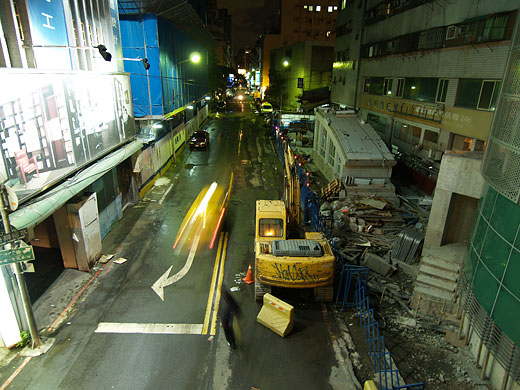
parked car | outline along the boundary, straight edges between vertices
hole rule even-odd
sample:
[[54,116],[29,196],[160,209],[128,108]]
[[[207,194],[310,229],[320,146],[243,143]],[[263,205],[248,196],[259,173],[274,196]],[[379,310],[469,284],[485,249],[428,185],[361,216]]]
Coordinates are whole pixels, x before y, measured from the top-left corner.
[[189,141],[190,150],[199,149],[204,149],[208,147],[209,145],[209,134],[207,131],[201,130],[193,133],[193,134]]
[[267,102],[263,102],[265,103],[262,103],[261,110],[262,113],[271,113],[273,112],[273,108],[271,104]]

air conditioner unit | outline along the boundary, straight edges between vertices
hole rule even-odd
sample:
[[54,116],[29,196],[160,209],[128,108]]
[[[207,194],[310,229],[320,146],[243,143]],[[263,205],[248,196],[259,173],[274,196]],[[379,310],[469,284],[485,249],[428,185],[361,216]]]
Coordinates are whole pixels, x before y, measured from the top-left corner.
[[446,40],[455,39],[457,34],[457,26],[453,25],[448,27],[447,26],[446,35]]

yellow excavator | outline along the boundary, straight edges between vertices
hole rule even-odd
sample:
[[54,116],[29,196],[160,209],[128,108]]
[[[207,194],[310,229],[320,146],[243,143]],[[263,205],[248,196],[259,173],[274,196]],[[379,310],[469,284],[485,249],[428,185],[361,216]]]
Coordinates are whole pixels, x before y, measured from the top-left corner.
[[255,257],[255,299],[260,301],[265,293],[270,293],[272,286],[288,288],[313,288],[315,299],[321,301],[332,301],[333,295],[334,268],[335,258],[327,238],[320,232],[306,232],[303,238],[287,238],[287,230],[297,237],[300,224],[300,188],[295,159],[290,147],[286,146],[284,151],[285,161],[285,181],[284,200],[256,200],[254,253]]

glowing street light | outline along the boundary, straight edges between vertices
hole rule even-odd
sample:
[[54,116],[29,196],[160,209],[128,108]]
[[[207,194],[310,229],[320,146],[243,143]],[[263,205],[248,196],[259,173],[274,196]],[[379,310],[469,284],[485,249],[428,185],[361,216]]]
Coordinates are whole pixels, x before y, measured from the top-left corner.
[[199,62],[201,58],[200,54],[195,52],[190,55],[190,60],[195,63],[198,63]]
[[190,61],[194,63],[199,63],[201,59],[201,55],[199,53],[195,52],[194,52],[192,53],[191,53],[189,58],[174,64],[171,66],[176,66]]

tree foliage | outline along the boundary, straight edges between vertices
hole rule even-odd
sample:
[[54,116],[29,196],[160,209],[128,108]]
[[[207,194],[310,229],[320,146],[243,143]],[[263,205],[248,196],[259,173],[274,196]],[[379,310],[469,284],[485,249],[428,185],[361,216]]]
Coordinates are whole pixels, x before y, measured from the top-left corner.
[[279,108],[281,95],[284,87],[284,81],[282,73],[275,70],[270,70],[269,75],[269,80],[270,84],[265,93],[265,100],[269,101],[274,106],[278,106]]

